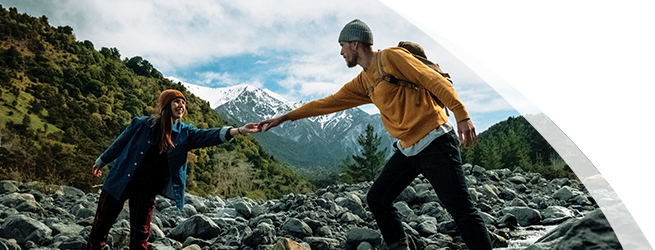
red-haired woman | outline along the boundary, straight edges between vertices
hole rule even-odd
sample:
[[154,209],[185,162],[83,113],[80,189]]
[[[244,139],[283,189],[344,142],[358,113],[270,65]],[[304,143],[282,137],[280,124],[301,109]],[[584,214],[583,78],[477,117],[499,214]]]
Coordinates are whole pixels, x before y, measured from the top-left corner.
[[124,201],[129,200],[130,216],[130,249],[147,249],[147,243],[156,195],[160,194],[174,200],[179,209],[183,209],[187,164],[187,152],[192,149],[211,146],[229,141],[237,134],[246,134],[258,131],[258,124],[248,124],[238,128],[226,127],[211,129],[197,129],[180,121],[186,110],[186,99],[180,91],[169,89],[160,94],[157,107],[151,117],[135,117],[131,123],[114,142],[96,161],[92,168],[93,175],[100,176],[102,167],[109,163],[114,162],[109,173],[104,182],[96,214],[88,240],[86,249],[103,249],[106,244],[108,233],[123,207]]

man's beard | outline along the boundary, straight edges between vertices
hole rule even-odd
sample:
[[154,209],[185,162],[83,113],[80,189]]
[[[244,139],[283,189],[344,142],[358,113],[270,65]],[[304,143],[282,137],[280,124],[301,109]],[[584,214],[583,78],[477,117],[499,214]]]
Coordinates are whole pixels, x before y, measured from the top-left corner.
[[352,60],[346,60],[347,65],[349,68],[353,68],[353,67],[357,66],[358,56],[358,54],[357,53],[353,53],[353,55],[351,59]]

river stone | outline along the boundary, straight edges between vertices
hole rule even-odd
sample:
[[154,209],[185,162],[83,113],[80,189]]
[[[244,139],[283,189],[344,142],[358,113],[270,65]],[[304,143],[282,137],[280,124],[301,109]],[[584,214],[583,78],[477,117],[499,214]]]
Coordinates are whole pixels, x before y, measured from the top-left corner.
[[221,228],[214,222],[210,219],[204,215],[198,214],[200,215],[195,215],[181,223],[177,226],[171,231],[171,237],[179,241],[183,241],[190,236],[203,239],[210,239],[215,237],[220,234]]
[[292,233],[301,235],[306,236],[311,236],[313,233],[311,228],[304,222],[296,218],[289,218],[283,223],[282,227],[282,231],[286,231]]
[[0,237],[7,238],[12,238],[16,240],[19,245],[23,245],[29,241],[41,244],[40,243],[44,240],[51,236],[52,230],[42,222],[33,219],[21,214],[20,214],[7,217],[2,225],[2,229],[3,235],[0,235]]
[[573,192],[572,188],[568,186],[565,186],[561,188],[553,194],[553,197],[561,200],[566,201],[572,197],[573,197]]
[[339,247],[339,241],[335,239],[319,237],[306,237],[302,240],[309,244],[311,248],[311,250],[328,250],[335,249],[338,245]]
[[516,218],[519,225],[524,227],[535,224],[541,221],[541,215],[538,210],[527,207],[506,207],[502,209],[502,214],[512,214]]
[[261,223],[249,234],[243,238],[243,243],[249,246],[254,247],[261,244],[273,244],[275,241],[275,233],[276,235],[275,229],[271,224],[265,223]]
[[572,226],[562,238],[554,249],[555,250],[572,250],[597,249],[622,249],[622,246],[608,221],[600,209],[596,209],[591,213],[587,215],[576,224]]
[[377,231],[366,228],[355,227],[348,232],[346,236],[346,242],[352,245],[356,245],[364,241],[369,243],[375,246],[380,245],[382,241],[382,235]]
[[0,194],[9,193],[19,192],[18,186],[17,188],[12,181],[6,180],[2,180],[4,181],[0,181]]

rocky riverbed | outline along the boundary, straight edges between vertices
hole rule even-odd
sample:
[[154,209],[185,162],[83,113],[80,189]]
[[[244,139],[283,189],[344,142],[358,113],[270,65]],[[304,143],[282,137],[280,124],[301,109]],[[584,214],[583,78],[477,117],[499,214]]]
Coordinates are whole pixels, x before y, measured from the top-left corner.
[[[239,197],[227,199],[212,196],[203,198],[187,194],[184,212],[177,211],[174,201],[158,196],[152,223],[149,249],[221,250],[320,249],[387,249],[366,202],[366,194],[372,183],[368,182],[352,185],[334,185],[310,194],[289,194],[279,199],[265,201]],[[496,249],[621,249],[618,239],[598,206],[583,185],[574,180],[564,179],[545,180],[539,174],[526,172],[518,168],[513,171],[507,169],[491,170],[465,164],[464,169],[471,194],[487,225]],[[33,182],[23,183],[5,180],[0,182],[0,249],[83,249],[90,231],[99,195],[95,193],[86,194],[78,189],[66,186],[48,186]],[[405,230],[415,243],[417,249],[467,249],[458,235],[457,228],[427,180],[420,175],[398,198],[394,205],[402,216]],[[108,244],[110,249],[127,249],[129,242],[129,213],[126,206],[111,230]]]

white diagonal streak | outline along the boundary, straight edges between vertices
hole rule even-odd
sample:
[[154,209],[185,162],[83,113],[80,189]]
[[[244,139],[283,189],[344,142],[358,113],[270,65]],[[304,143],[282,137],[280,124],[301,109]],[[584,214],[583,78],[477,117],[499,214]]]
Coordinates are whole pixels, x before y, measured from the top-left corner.
[[582,152],[545,113],[527,97],[506,79],[486,64],[462,47],[437,31],[411,16],[384,2],[379,1],[407,20],[437,42],[461,61],[495,90],[534,127],[565,161],[582,182],[596,202],[612,227],[623,249],[653,249],[635,219],[625,205],[596,168]]

